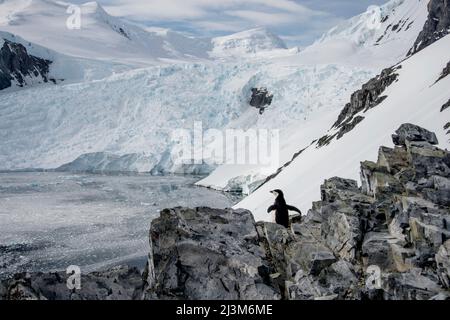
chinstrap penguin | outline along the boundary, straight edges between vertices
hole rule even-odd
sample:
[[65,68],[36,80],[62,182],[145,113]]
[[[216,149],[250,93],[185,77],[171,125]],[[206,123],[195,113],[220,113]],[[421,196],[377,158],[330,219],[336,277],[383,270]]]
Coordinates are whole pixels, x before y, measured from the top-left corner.
[[275,190],[269,192],[271,192],[276,197],[275,202],[273,205],[268,208],[267,212],[270,213],[270,212],[275,211],[275,222],[285,227],[289,227],[289,211],[293,211],[297,212],[301,214],[301,211],[297,208],[293,206],[288,205],[285,200],[284,195],[282,191],[278,189]]

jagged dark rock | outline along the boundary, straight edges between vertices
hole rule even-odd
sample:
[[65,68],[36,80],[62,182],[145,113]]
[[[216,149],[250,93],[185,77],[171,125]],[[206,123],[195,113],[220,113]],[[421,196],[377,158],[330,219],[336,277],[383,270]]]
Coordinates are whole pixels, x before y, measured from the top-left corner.
[[251,89],[252,95],[249,104],[254,107],[260,109],[260,113],[262,114],[264,112],[265,108],[271,105],[273,99],[273,95],[268,92],[267,88],[253,88]]
[[337,133],[336,133],[332,135],[326,135],[320,138],[317,142],[317,148],[320,148],[330,144],[334,138],[339,134]]
[[48,74],[51,61],[43,59],[30,55],[22,44],[16,43],[6,40],[5,39],[3,45],[0,51],[0,90],[8,88],[12,86],[12,81],[16,82],[18,86],[23,87],[26,83],[26,77],[36,78],[40,76],[43,82],[49,82]]
[[407,141],[423,142],[427,142],[433,145],[437,145],[438,141],[436,135],[432,132],[418,126],[411,124],[402,124],[400,127],[392,137],[394,144],[398,146],[406,146]]
[[359,123],[365,119],[364,117],[360,116],[356,116],[350,121],[346,121],[346,122],[342,124],[341,129],[340,129],[338,134],[337,137],[338,140],[344,136],[347,133],[354,129]]
[[442,106],[440,111],[442,112],[448,108],[450,107],[450,98],[449,101]]
[[437,41],[448,34],[449,34],[450,30],[450,0],[430,0],[428,7],[428,17],[423,29],[420,33],[413,46],[408,53],[408,57],[409,56],[416,53]]
[[440,76],[436,82],[438,82],[443,79],[449,75],[450,75],[450,61],[443,70]]

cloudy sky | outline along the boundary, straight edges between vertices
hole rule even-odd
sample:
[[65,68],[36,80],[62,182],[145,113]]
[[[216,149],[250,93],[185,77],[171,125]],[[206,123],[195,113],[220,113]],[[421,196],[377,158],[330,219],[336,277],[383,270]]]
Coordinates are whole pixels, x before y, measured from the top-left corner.
[[[363,12],[371,5],[380,5],[388,0],[98,0],[110,14],[124,16],[131,20],[137,21],[146,25],[168,28],[198,36],[215,36],[228,34],[258,26],[265,26],[280,36],[291,46],[298,45],[303,46],[309,44],[330,28],[344,19],[351,17]],[[82,0],[75,0],[74,2],[86,2]]]

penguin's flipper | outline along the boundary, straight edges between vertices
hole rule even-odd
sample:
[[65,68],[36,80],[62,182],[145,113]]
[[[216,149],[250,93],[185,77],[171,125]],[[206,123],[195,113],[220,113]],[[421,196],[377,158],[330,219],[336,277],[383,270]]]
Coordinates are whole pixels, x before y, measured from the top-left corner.
[[267,209],[268,214],[269,213],[273,211],[276,210],[277,206],[276,208],[276,205],[273,205],[271,206]]
[[302,214],[302,212],[297,208],[293,206],[287,205],[287,209],[290,211],[294,211],[300,213],[298,214]]

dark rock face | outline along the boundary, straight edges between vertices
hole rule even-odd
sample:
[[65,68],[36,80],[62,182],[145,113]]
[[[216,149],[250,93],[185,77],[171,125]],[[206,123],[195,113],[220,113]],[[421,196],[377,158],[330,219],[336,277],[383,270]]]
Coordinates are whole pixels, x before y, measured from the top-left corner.
[[53,273],[45,274],[41,273],[33,274],[18,274],[12,279],[6,281],[0,282],[0,300],[102,300],[130,300],[141,299],[143,286],[142,276],[138,270],[134,268],[122,267],[117,267],[110,270],[102,272],[95,272],[81,277],[81,290],[72,290],[68,289],[67,284],[68,275],[64,273]]
[[418,52],[423,49],[437,41],[448,34],[449,34],[450,30],[450,0],[430,0],[428,7],[428,17],[423,29],[416,40],[413,47],[409,50],[408,56]]
[[437,82],[443,79],[449,75],[450,75],[450,61],[443,70],[440,76],[436,82]]
[[153,220],[150,233],[152,252],[150,256],[147,271],[147,298],[156,297],[162,299],[241,299],[245,300],[250,299],[280,299],[280,293],[270,285],[270,266],[265,253],[260,245],[253,216],[249,211],[217,210],[206,208],[189,209],[183,208],[176,208],[162,211],[160,218]]
[[436,135],[432,132],[420,127],[416,126],[412,124],[402,124],[400,127],[392,137],[393,141],[395,145],[406,145],[406,141],[427,142],[433,145],[437,145],[438,141]]
[[360,116],[355,116],[351,121],[343,123],[341,126],[341,130],[339,132],[337,136],[337,139],[339,139],[343,137],[344,135],[352,130],[361,122],[365,119],[364,117]]
[[450,98],[449,101],[442,106],[440,111],[442,112],[448,108],[450,107]]
[[49,68],[51,61],[39,58],[28,54],[27,50],[23,45],[5,40],[3,46],[0,50],[0,91],[11,86],[14,80],[18,86],[22,87],[27,84],[25,77],[30,77],[35,78],[41,76],[44,82],[49,82],[48,78]]
[[273,96],[273,95],[268,92],[267,88],[252,88],[251,91],[252,91],[252,95],[249,103],[250,105],[259,109],[261,114],[264,112],[264,109],[272,104]]

